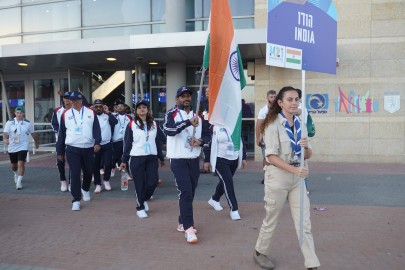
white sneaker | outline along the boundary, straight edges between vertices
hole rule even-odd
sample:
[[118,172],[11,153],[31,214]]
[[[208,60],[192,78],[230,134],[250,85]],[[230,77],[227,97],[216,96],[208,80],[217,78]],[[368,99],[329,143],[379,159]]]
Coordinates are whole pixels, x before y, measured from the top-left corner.
[[112,169],[111,172],[111,177],[114,177],[115,175],[115,169]]
[[22,181],[17,179],[16,185],[16,189],[19,190],[21,190],[23,186],[22,185]]
[[149,211],[149,207],[147,202],[145,200],[144,202],[144,208],[145,212],[148,212]]
[[185,232],[185,236],[187,240],[188,243],[194,243],[198,242],[198,239],[194,231],[194,229],[192,225],[191,227],[186,230]]
[[105,191],[106,190],[107,191],[111,191],[111,187],[109,181],[103,181]]
[[69,192],[71,192],[71,184],[69,184],[68,187]]
[[89,201],[91,200],[90,196],[90,192],[89,191],[85,191],[82,189],[81,189],[83,197],[82,195],[83,202],[84,201]]
[[105,173],[104,169],[100,169],[100,175],[103,175]]
[[147,218],[148,216],[146,212],[144,211],[146,210],[138,210],[140,211],[136,211],[138,212],[136,213],[139,218],[144,219],[142,218]]
[[240,220],[241,218],[239,214],[238,210],[234,211],[232,211],[230,212],[230,216],[232,220]]
[[101,185],[96,185],[96,187],[94,191],[95,194],[99,194],[101,191],[102,190]]
[[223,209],[219,202],[216,201],[211,198],[208,202],[216,211],[222,211]]
[[66,181],[60,181],[61,185],[60,189],[62,193],[63,192],[66,192],[68,190],[67,183]]
[[18,179],[18,175],[15,174],[14,177],[14,181],[16,185]]
[[[177,231],[182,232],[184,232],[185,231],[183,225],[184,224],[178,224],[177,229]],[[196,230],[193,226],[193,230],[196,235],[198,233],[197,228]]]
[[80,202],[78,201],[76,201],[72,203],[72,211],[80,211]]

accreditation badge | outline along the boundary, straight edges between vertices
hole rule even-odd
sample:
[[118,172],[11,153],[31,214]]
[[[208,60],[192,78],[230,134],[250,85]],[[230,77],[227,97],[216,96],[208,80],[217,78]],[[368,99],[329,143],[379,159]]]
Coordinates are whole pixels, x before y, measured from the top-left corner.
[[75,135],[81,135],[82,133],[82,127],[76,126],[74,132]]

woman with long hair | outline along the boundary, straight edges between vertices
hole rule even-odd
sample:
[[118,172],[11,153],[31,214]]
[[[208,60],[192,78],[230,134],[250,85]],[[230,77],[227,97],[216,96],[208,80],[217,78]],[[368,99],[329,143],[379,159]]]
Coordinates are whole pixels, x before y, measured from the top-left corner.
[[[305,149],[304,159],[309,159],[312,153],[307,136],[301,130],[301,122],[297,116],[299,103],[300,101],[297,89],[290,86],[286,86],[281,89],[277,95],[275,103],[270,109],[264,121],[260,131],[263,136],[266,147],[265,153],[267,162],[271,164],[266,167],[264,185],[265,183],[265,205],[266,215],[263,221],[257,241],[253,257],[256,263],[264,269],[273,269],[274,265],[267,255],[272,245],[272,239],[281,213],[286,202],[289,203],[291,213],[294,222],[297,235],[299,235],[300,219],[300,183],[308,174],[308,168],[300,166],[301,146]],[[303,224],[304,230],[303,243],[301,248],[305,261],[305,268],[314,270],[321,266],[315,252],[314,242],[311,230],[310,213],[310,204],[308,196],[304,193],[304,209]]]
[[136,203],[137,214],[139,218],[147,218],[149,209],[147,202],[153,194],[154,191],[157,185],[158,177],[158,155],[160,144],[158,140],[157,132],[161,131],[152,117],[149,105],[146,101],[141,100],[136,103],[135,108],[135,115],[133,120],[127,126],[124,138],[124,150],[120,170],[126,169],[126,162],[128,161],[129,170],[130,174],[133,178],[135,186]]

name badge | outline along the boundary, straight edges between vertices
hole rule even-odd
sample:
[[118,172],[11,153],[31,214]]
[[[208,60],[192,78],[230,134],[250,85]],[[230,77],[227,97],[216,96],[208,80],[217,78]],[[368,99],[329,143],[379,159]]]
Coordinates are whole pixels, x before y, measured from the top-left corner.
[[147,141],[144,145],[144,148],[145,154],[150,154],[151,152],[150,145]]
[[77,126],[74,131],[75,133],[73,134],[77,135],[81,135],[82,133],[82,127],[79,127]]
[[19,135],[15,135],[14,138],[14,143],[19,143],[20,141],[20,136]]
[[226,154],[229,156],[233,155],[234,153],[234,147],[232,143],[229,143],[227,146]]
[[186,141],[184,146],[186,147],[184,148],[191,148],[190,143],[192,137],[191,136],[187,136]]

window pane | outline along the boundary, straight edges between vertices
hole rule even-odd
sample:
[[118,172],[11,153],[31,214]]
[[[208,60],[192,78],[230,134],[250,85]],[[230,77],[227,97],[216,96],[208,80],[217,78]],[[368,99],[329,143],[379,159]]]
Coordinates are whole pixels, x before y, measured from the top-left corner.
[[230,5],[232,16],[241,16],[254,15],[254,0],[246,0],[242,1],[238,0],[230,0]]
[[211,0],[203,0],[203,16],[201,17],[208,18],[209,18],[210,14],[211,4]]
[[164,68],[152,68],[151,71],[151,86],[166,86],[166,69]]
[[130,1],[124,0],[99,0],[95,1],[91,0],[82,0],[83,10],[83,26],[92,26],[114,24],[130,23],[141,22],[147,22],[151,21],[151,11],[150,0],[134,0]]
[[54,85],[53,80],[47,79],[41,80],[34,80],[34,118],[35,122],[41,122],[50,123],[53,112],[55,108],[54,91]]
[[[201,75],[201,67],[187,67],[186,72],[186,85],[200,85]],[[208,70],[205,75],[203,85],[208,85]]]
[[9,8],[11,9],[6,9],[0,10],[0,36],[10,34],[21,33],[21,8]]
[[20,4],[21,3],[20,1],[22,0],[1,0],[0,3],[0,7],[6,7],[12,5]]
[[44,31],[75,28],[81,27],[80,0],[77,1],[73,1],[40,5],[36,5],[28,6],[22,8],[23,20],[23,32]]
[[151,91],[152,91],[151,96],[151,100],[153,115],[154,118],[164,118],[166,111],[167,113],[166,104],[166,88],[152,88]]
[[107,28],[88,30],[83,30],[83,38],[101,37],[112,36],[136,35],[139,34],[150,34],[151,32],[151,25],[141,25],[137,26],[121,27]]
[[233,24],[235,29],[250,29],[254,28],[254,19],[252,18],[246,18],[242,19],[233,19]]
[[152,24],[152,32],[153,34],[158,33],[165,33],[166,25],[167,24]]
[[[25,107],[25,88],[24,81],[6,81],[5,84],[8,101],[10,107],[10,111],[13,115],[13,113],[16,107],[21,106]],[[26,119],[33,120],[28,117]]]
[[165,20],[165,0],[152,0],[152,21],[161,21]]
[[23,43],[41,42],[50,41],[70,40],[79,39],[81,38],[81,32],[79,31],[70,31],[68,32],[63,32],[46,34],[28,35],[23,36]]

